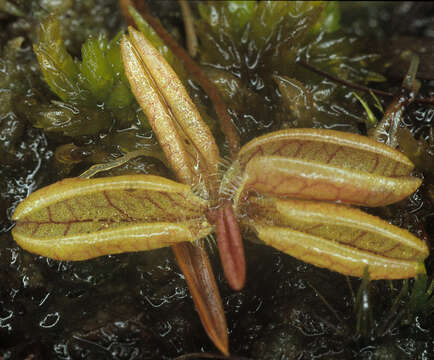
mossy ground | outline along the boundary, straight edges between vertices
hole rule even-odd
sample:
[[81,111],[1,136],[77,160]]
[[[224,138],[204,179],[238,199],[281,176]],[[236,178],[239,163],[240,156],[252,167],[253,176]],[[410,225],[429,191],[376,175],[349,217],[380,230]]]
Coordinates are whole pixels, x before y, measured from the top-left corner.
[[[151,154],[158,150],[154,137],[134,102],[128,110],[109,108],[57,97],[45,82],[32,47],[35,43],[38,23],[57,10],[66,51],[74,58],[81,58],[81,47],[91,34],[96,40],[101,33],[109,40],[125,27],[115,0],[69,1],[40,0],[28,1],[11,1],[26,15],[21,17],[1,12],[0,127],[0,221],[0,355],[5,359],[170,359],[192,352],[216,352],[203,330],[182,276],[169,248],[146,253],[111,256],[78,263],[53,261],[21,250],[12,240],[10,216],[15,206],[32,191],[66,176],[75,176],[92,164],[106,161],[134,148],[152,148],[149,158],[133,163],[118,171],[131,172],[144,171],[170,177],[170,170]],[[341,7],[341,29],[335,29],[336,19],[321,30],[314,27],[315,13],[300,15],[299,22],[281,25],[281,39],[269,27],[271,43],[282,47],[268,47],[262,42],[244,42],[240,28],[214,26],[206,19],[210,9],[220,16],[229,16],[217,2],[197,10],[199,36],[204,44],[199,57],[207,74],[223,92],[243,142],[263,133],[284,127],[301,126],[329,127],[347,131],[365,132],[367,126],[362,106],[349,90],[293,64],[296,58],[306,59],[306,51],[315,65],[348,80],[368,83],[392,92],[398,89],[403,74],[391,71],[379,50],[371,48],[373,36],[380,42],[392,36],[414,36],[432,42],[432,7],[413,8],[406,24],[398,26],[395,20],[407,5],[399,3],[382,7],[355,4]],[[432,313],[409,313],[408,293],[397,299],[404,281],[376,281],[369,286],[369,309],[360,315],[366,320],[358,330],[354,302],[361,281],[308,265],[267,247],[245,240],[248,273],[246,289],[235,293],[226,285],[216,254],[211,254],[228,321],[231,353],[254,359],[431,359],[434,353]],[[393,206],[376,210],[376,214],[431,241],[434,237],[433,186],[433,164],[419,159],[432,159],[433,124],[432,109],[427,104],[414,104],[405,113],[404,122],[421,145],[406,144],[424,178],[424,186],[406,201]],[[302,82],[318,105],[309,112],[299,108],[288,110],[287,100],[274,75],[286,80],[294,78]],[[182,20],[175,2],[151,2],[151,6],[166,27],[182,41]],[[225,149],[209,99],[186,78],[189,90]],[[433,92],[432,77],[426,76],[421,90],[425,95]],[[250,6],[237,14],[239,24],[247,24]],[[434,270],[431,255],[426,264],[431,279]],[[301,31],[310,18],[313,26],[307,35]],[[248,36],[260,38],[256,27]],[[61,147],[72,143],[72,151]],[[366,95],[365,100],[373,104],[373,99]],[[419,156],[414,148],[423,150]]]

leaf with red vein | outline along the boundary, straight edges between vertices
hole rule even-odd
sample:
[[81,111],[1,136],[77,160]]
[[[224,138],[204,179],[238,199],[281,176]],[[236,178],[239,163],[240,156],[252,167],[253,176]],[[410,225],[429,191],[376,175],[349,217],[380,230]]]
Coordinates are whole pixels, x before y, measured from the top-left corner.
[[161,177],[148,175],[130,175],[107,178],[91,179],[72,178],[63,180],[39,190],[32,194],[16,208],[13,218],[17,223],[12,233],[18,244],[29,251],[53,258],[67,260],[82,260],[104,255],[124,252],[149,250],[185,241],[191,242],[208,234],[214,229],[206,220],[205,213],[208,207],[208,202],[193,194],[190,187]]
[[225,276],[231,288],[235,290],[240,290],[244,287],[246,274],[245,255],[238,222],[235,216],[233,208],[231,203],[228,201],[222,204],[216,211],[216,228],[218,248]]
[[240,197],[243,191],[252,190],[274,196],[340,202],[365,206],[383,206],[402,200],[416,190],[421,185],[421,179],[409,176],[413,168],[411,161],[399,152],[385,145],[359,135],[327,130],[303,129],[292,129],[272,133],[258,138],[244,146],[241,150],[239,160],[244,172],[244,177],[235,199]]
[[201,184],[204,180],[208,191],[215,193],[217,189],[217,175],[219,156],[218,149],[212,134],[200,115],[176,74],[162,56],[141,33],[130,27],[128,36],[122,38],[121,48],[125,71],[133,92],[142,109],[147,116],[163,150],[178,178],[184,183],[192,185]]
[[357,171],[353,171],[316,162],[280,157],[265,156],[263,157],[256,157],[247,164],[245,171],[245,175],[242,186],[243,190],[252,189],[263,194],[288,198],[299,198],[309,200],[320,200],[375,207],[387,205],[403,199],[416,190],[421,185],[421,179],[413,177],[389,177]]
[[260,238],[267,244],[303,261],[348,275],[362,277],[364,269],[368,265],[371,279],[392,279],[413,277],[424,271],[423,260],[429,253],[427,245],[422,241],[405,230],[394,226],[376,217],[346,206],[328,203],[299,200],[262,199],[251,197],[247,206],[245,206],[246,224],[254,229]]
[[202,323],[209,337],[220,351],[227,356],[229,355],[228,344],[228,334],[226,320],[221,299],[213,273],[209,259],[201,241],[198,241],[196,246],[186,243],[182,243],[172,247],[178,263],[185,276],[188,285],[194,302]]
[[361,135],[330,130],[320,129],[289,129],[278,131],[256,138],[242,147],[239,154],[239,158],[243,167],[255,156],[275,155],[309,161],[314,161],[336,167],[393,177],[408,176],[414,167],[411,161],[404,155],[398,151],[388,146]]

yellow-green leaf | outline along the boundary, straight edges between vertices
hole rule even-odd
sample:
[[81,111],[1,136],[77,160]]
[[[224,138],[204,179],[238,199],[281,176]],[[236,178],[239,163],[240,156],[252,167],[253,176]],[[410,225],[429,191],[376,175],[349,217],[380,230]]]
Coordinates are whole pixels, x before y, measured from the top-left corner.
[[33,47],[42,71],[45,80],[52,90],[64,101],[82,99],[83,94],[80,94],[80,90],[77,84],[77,80],[79,73],[78,67],[71,56],[67,51],[60,33],[60,28],[58,19],[54,16],[49,16],[40,24],[39,35],[40,39],[39,43],[33,45]]
[[129,37],[124,36],[121,45],[125,71],[133,92],[141,107],[148,117],[151,125],[171,165],[177,176],[182,182],[192,185],[207,183],[212,176],[213,188],[216,189],[216,176],[218,167],[219,155],[217,146],[211,132],[200,116],[197,110],[178,77],[161,55],[142,34],[129,27]]
[[238,158],[245,174],[237,196],[243,191],[251,189],[264,194],[275,196],[340,202],[365,206],[380,206],[390,204],[403,199],[416,190],[421,185],[421,179],[409,176],[413,168],[411,161],[400,152],[366,137],[359,135],[328,130],[302,129],[293,129],[275,132],[258,138],[243,147]]
[[207,202],[193,194],[190,187],[160,177],[148,175],[131,175],[96,179],[86,179],[76,178],[66,179],[41,189],[32,194],[18,206],[13,216],[16,225],[12,233],[17,243],[26,250],[56,259],[73,260],[82,260],[108,254],[148,250],[171,245],[180,242],[193,241],[209,234],[214,229],[207,221],[204,214],[208,206]]
[[82,46],[81,52],[82,58],[82,63],[80,63],[81,79],[83,86],[90,91],[96,101],[103,102],[109,95],[111,93],[113,84],[115,79],[112,72],[112,68],[107,55],[108,42],[104,35],[97,38],[93,37],[89,37],[86,42]]
[[267,244],[276,248],[303,261],[348,275],[362,277],[364,269],[368,265],[370,277],[374,279],[391,279],[412,277],[424,271],[423,260],[429,253],[427,245],[422,241],[405,230],[394,226],[381,219],[358,210],[347,206],[329,203],[299,200],[261,199],[252,196],[244,210],[246,216],[246,223],[256,231],[259,238]]

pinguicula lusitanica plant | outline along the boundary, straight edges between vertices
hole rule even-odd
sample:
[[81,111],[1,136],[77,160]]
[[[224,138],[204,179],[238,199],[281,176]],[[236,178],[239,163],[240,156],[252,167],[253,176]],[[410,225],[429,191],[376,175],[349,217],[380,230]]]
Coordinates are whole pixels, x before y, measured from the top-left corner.
[[395,279],[412,277],[424,272],[423,261],[429,253],[425,243],[408,232],[351,206],[384,206],[404,199],[420,186],[421,179],[411,176],[413,164],[397,150],[360,135],[320,129],[290,129],[273,132],[254,139],[242,147],[237,157],[225,171],[220,170],[220,154],[213,135],[202,119],[176,73],[142,33],[129,27],[129,34],[122,36],[121,45],[123,64],[132,92],[146,115],[166,157],[179,182],[157,176],[136,174],[93,179],[80,177],[63,180],[36,191],[18,206],[13,217],[16,223],[13,233],[14,239],[26,250],[56,259],[69,260],[84,260],[104,255],[135,251],[144,251],[172,245],[178,261],[185,274],[205,329],[218,348],[225,354],[229,353],[226,323],[219,294],[214,279],[209,277],[209,262],[204,258],[201,240],[216,231],[219,252],[226,278],[233,289],[240,290],[247,281],[241,231],[252,231],[259,241],[306,262],[348,275],[361,277],[367,268],[371,279]]

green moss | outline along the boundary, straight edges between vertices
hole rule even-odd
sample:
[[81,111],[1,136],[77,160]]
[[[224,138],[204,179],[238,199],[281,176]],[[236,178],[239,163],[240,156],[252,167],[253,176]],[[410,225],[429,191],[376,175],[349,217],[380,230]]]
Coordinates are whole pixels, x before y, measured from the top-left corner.
[[[370,52],[368,43],[344,33],[340,28],[340,8],[337,2],[284,1],[209,1],[200,3],[198,7],[200,18],[197,22],[197,31],[200,42],[200,59],[202,63],[219,71],[221,76],[213,75],[212,81],[221,88],[221,84],[228,83],[227,78],[233,76],[237,79],[226,97],[234,98],[236,103],[242,102],[243,109],[248,109],[242,113],[235,110],[232,114],[233,120],[246,139],[273,128],[308,126],[323,127],[338,123],[349,130],[356,131],[359,123],[364,123],[364,114],[350,96],[350,89],[335,84],[321,76],[316,75],[302,66],[300,62],[307,62],[315,67],[345,80],[360,83],[385,81],[384,77],[370,67],[379,57]],[[313,100],[308,121],[300,121],[287,104],[293,100],[277,86],[274,76],[283,76],[297,80]],[[246,89],[255,94],[248,99],[244,95]],[[257,102],[256,97],[262,98]]]
[[[65,176],[75,176],[93,164],[113,160],[122,152],[145,148],[153,158],[161,156],[160,149],[135,101],[130,102],[117,44],[120,15],[113,0],[10,0],[28,15],[16,22],[10,14],[4,26],[0,63],[0,188],[2,195],[0,210],[5,223],[0,252],[3,308],[7,311],[0,343],[0,357],[21,358],[42,352],[47,358],[84,358],[104,356],[99,349],[120,345],[126,358],[139,352],[153,358],[173,358],[189,352],[215,351],[204,332],[170,251],[102,258],[91,262],[61,263],[32,256],[13,246],[8,231],[13,207],[34,189]],[[330,1],[324,7],[307,4],[291,11],[295,19],[286,19],[291,15],[272,13],[278,25],[268,24],[267,33],[258,27],[258,41],[253,34],[253,23],[258,20],[260,5],[264,14],[283,5],[270,2],[242,1],[199,2],[198,32],[201,42],[199,57],[206,72],[222,93],[243,140],[250,140],[257,132],[297,125],[306,120],[303,126],[330,126],[357,131],[354,124],[364,123],[366,116],[361,105],[347,89],[306,70],[297,62],[302,60],[344,79],[356,82],[382,81],[373,64],[378,57],[369,51],[369,43],[346,33],[338,26],[339,12]],[[432,345],[432,258],[427,259],[428,280],[363,282],[355,310],[344,277],[300,263],[269,248],[247,242],[249,281],[243,292],[232,293],[215,267],[229,322],[231,351],[240,356],[260,357],[291,356],[347,358],[389,355],[415,358]],[[400,141],[400,147],[426,175],[423,188],[407,202],[379,211],[390,221],[432,238],[432,202],[426,192],[432,182],[432,124],[428,113],[423,122],[408,109],[408,119],[418,137]],[[63,70],[74,78],[73,86],[67,87],[69,78],[49,73],[64,98],[53,92],[44,81],[35,56],[25,43],[36,42],[31,25],[47,15],[46,9],[56,13],[60,23],[58,33],[49,35],[55,40],[61,38],[63,42],[50,44],[63,51]],[[171,176],[160,160],[139,158],[109,174],[147,172]],[[50,162],[51,154],[65,144],[74,144],[65,163]],[[310,287],[313,283],[344,322],[339,322]],[[50,328],[39,325],[44,318],[58,313],[61,320]],[[202,92],[191,86],[194,102],[203,100]],[[364,93],[363,98],[372,111],[376,101]],[[304,106],[311,95],[314,100],[313,110]],[[204,101],[200,111],[210,111],[210,104]],[[381,88],[394,91],[393,82]],[[350,279],[348,283],[359,284],[359,279]],[[392,349],[405,349],[405,356]],[[177,2],[168,2],[173,12]],[[82,46],[89,52],[80,57]],[[109,84],[111,91],[107,92],[102,84]],[[120,75],[110,78],[109,73]]]
[[38,59],[45,80],[55,94],[56,93],[63,101],[83,102],[87,94],[82,94],[77,84],[79,68],[71,56],[67,51],[60,33],[59,23],[56,17],[50,17],[40,25],[39,32],[40,42],[34,45],[34,51]]
[[129,89],[122,67],[119,40],[121,33],[110,42],[103,34],[97,37],[91,37],[83,44],[81,52],[82,57],[81,62],[73,58],[68,52],[60,33],[58,18],[52,16],[43,21],[40,26],[39,43],[34,45],[34,50],[39,62],[45,80],[55,94],[64,101],[75,105],[90,106],[106,106],[108,110],[129,106],[133,101],[133,97]]
[[[104,32],[97,36],[90,36],[81,47],[81,59],[75,58],[70,54],[62,37],[58,17],[53,15],[43,20],[39,28],[39,40],[33,47],[39,63],[44,79],[52,91],[62,100],[38,106],[37,110],[32,113],[30,117],[35,126],[50,132],[61,132],[67,136],[96,135],[102,130],[106,130],[114,123],[127,127],[136,116],[145,131],[151,130],[146,118],[141,112],[132,94],[124,72],[120,46],[121,31],[110,41]],[[130,8],[131,13],[138,27],[174,68],[180,77],[186,83],[187,75],[183,65],[135,9]]]
[[6,0],[0,0],[0,11],[5,12],[11,15],[20,17],[25,15],[23,11],[17,6],[14,4]]

